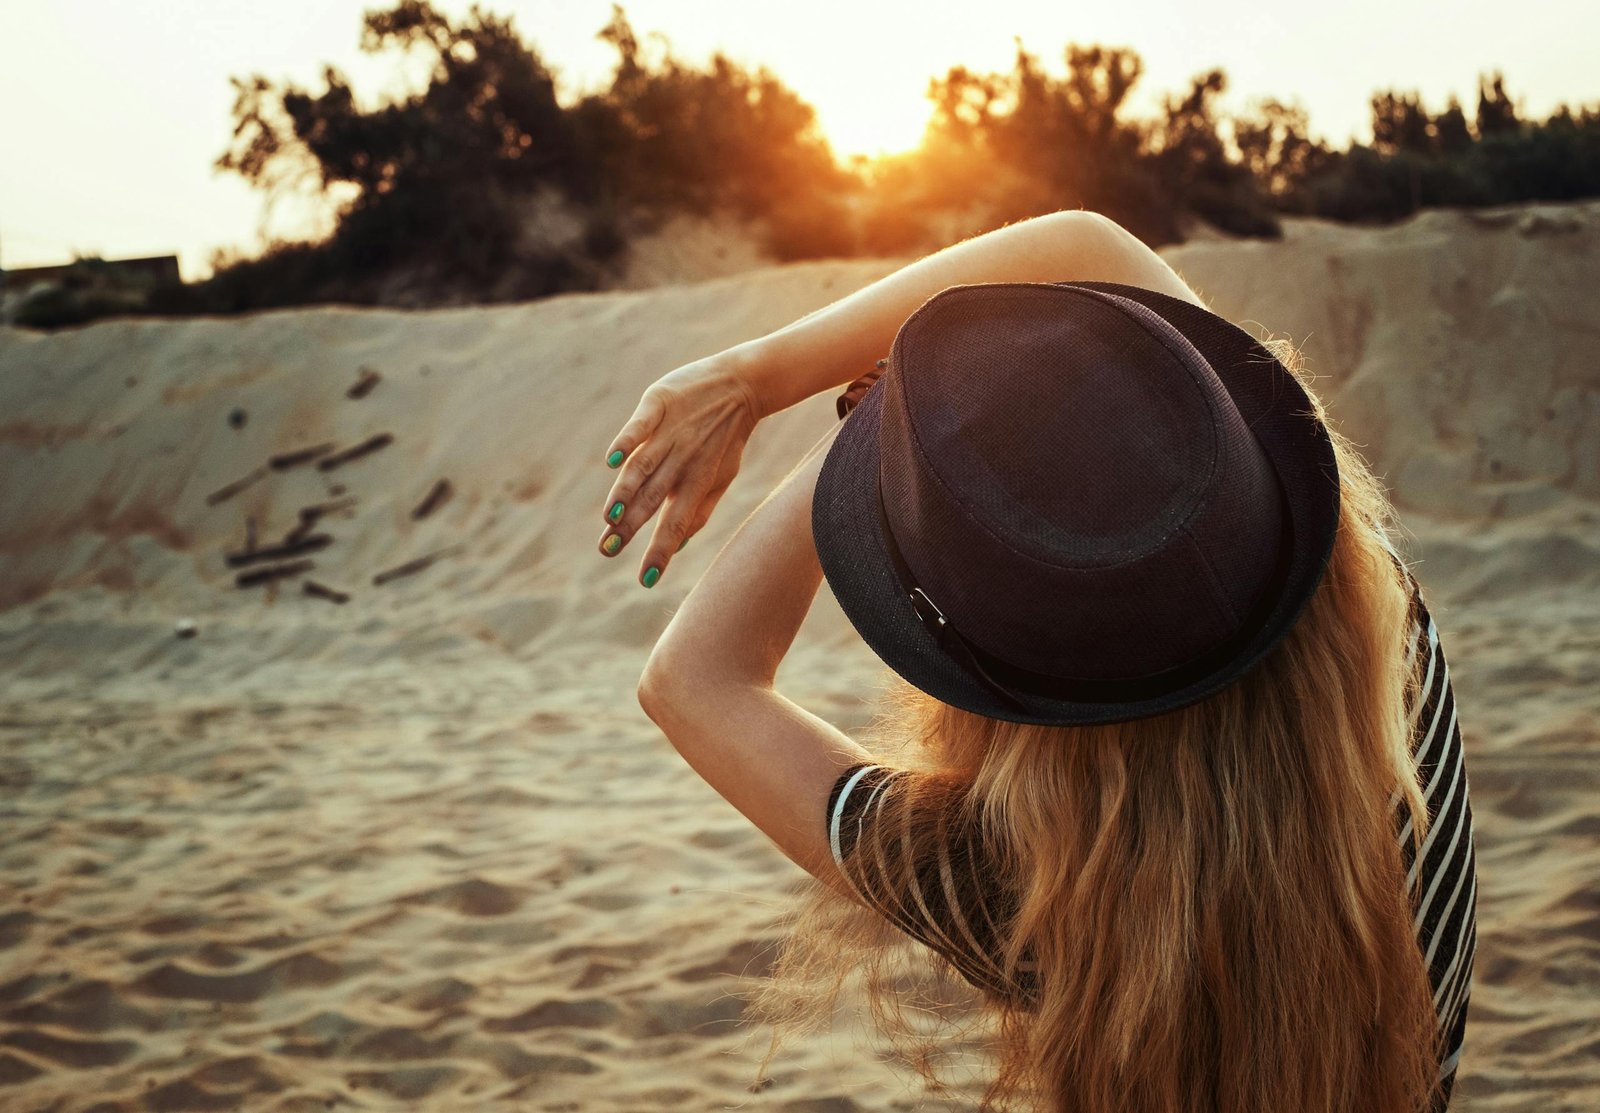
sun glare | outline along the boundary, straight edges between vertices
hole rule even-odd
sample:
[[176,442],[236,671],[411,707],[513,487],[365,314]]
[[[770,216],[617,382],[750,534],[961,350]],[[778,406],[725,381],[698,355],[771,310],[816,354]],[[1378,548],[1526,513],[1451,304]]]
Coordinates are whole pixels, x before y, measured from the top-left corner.
[[906,96],[901,89],[892,95],[872,96],[855,87],[839,97],[815,96],[811,98],[817,113],[819,127],[838,157],[887,155],[912,150],[920,144],[932,107],[929,101],[916,95]]

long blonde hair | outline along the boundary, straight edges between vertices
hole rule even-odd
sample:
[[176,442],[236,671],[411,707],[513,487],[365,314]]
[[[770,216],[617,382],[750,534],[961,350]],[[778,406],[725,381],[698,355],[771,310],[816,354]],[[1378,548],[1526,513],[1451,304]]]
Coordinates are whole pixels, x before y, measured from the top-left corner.
[[[874,912],[812,881],[768,976],[751,996],[754,1015],[773,1024],[772,1059],[785,1035],[824,1024],[851,973],[864,974],[866,1003],[899,1057],[938,1090],[947,1086],[939,1065],[970,1048],[993,1063],[981,1085],[983,1110],[1024,1106],[1059,1113],[1260,1113],[1414,1113],[1430,1104],[1436,1083],[1438,1038],[1426,968],[1415,940],[1396,821],[1396,807],[1409,809],[1418,841],[1427,818],[1413,768],[1407,702],[1421,664],[1407,653],[1411,590],[1390,551],[1395,523],[1385,492],[1352,446],[1334,432],[1342,490],[1341,521],[1326,575],[1294,628],[1249,675],[1201,703],[1150,719],[1096,726],[1037,726],[995,720],[943,703],[897,680],[870,732],[881,761],[922,772],[892,780],[882,807],[910,817],[905,862],[925,861],[952,829],[977,830],[1005,894],[1002,962],[1009,969],[1026,955],[1037,964],[1038,993],[1028,1006],[969,990],[940,955],[908,944]],[[1299,375],[1294,349],[1277,340],[1276,353]]]

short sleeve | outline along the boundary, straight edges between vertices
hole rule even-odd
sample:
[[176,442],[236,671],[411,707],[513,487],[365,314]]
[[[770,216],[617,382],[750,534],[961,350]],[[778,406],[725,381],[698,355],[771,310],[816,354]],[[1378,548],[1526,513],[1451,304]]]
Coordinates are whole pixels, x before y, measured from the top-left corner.
[[[856,764],[839,775],[830,793],[827,810],[828,836],[833,859],[859,898],[905,933],[944,957],[971,985],[992,995],[1025,999],[1036,987],[1030,962],[1023,961],[1009,976],[996,959],[1004,919],[1002,889],[975,830],[951,831],[942,817],[913,816],[905,790],[920,773],[873,764]],[[913,839],[913,824],[935,823],[931,848],[917,857],[912,846],[931,844],[927,839]]]

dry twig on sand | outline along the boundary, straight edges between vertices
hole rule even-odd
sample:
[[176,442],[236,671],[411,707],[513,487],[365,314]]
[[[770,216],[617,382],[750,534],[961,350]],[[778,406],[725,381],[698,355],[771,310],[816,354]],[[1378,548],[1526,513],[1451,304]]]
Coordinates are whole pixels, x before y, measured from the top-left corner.
[[382,377],[380,373],[370,368],[361,367],[357,381],[347,390],[347,398],[354,400],[364,398],[380,382]]
[[453,486],[447,478],[441,478],[434,485],[423,499],[411,512],[412,520],[420,520],[427,517],[451,498],[453,494]]
[[236,495],[264,477],[267,473],[266,468],[257,468],[246,476],[211,493],[206,499],[206,505],[214,506]]
[[237,573],[235,580],[236,587],[242,588],[273,583],[279,580],[301,575],[315,567],[315,563],[308,559]]
[[331,588],[315,581],[308,580],[303,582],[303,591],[306,595],[326,600],[338,605],[343,605],[348,602],[351,597],[348,593]]
[[286,540],[278,544],[250,550],[224,554],[228,567],[237,567],[312,553],[327,548],[334,538],[327,534],[316,534],[294,540]]
[[434,552],[374,575],[372,582],[374,586],[380,586],[393,580],[416,574],[426,569],[438,561],[459,551],[463,547],[458,544]]
[[269,466],[274,470],[287,470],[326,455],[333,450],[335,445],[329,442],[286,452],[269,457]]
[[395,438],[391,433],[379,433],[351,447],[321,459],[318,464],[319,470],[328,471],[387,447]]
[[295,542],[307,536],[321,518],[330,514],[352,509],[357,505],[359,500],[354,496],[312,505],[300,508],[298,512],[298,523],[284,538],[286,543]]

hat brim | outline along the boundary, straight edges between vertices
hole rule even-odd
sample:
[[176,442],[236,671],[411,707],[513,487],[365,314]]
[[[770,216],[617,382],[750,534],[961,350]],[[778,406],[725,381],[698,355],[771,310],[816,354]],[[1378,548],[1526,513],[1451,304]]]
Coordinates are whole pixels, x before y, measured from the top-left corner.
[[1291,550],[1281,592],[1254,636],[1222,667],[1174,689],[1144,698],[1092,703],[1017,691],[1023,711],[1002,701],[942,650],[916,614],[894,571],[878,513],[879,425],[885,390],[876,382],[844,420],[819,473],[813,498],[812,529],[820,564],[839,605],[865,642],[891,669],[915,687],[944,702],[999,720],[1052,725],[1089,724],[1132,720],[1169,712],[1202,700],[1244,676],[1289,631],[1316,589],[1331,553],[1339,515],[1338,471],[1330,436],[1301,385],[1277,359],[1244,330],[1194,303],[1138,287],[1102,282],[1068,282],[1048,285],[1107,293],[1135,301],[1156,312],[1184,335],[1211,365],[1275,469],[1288,503]]

